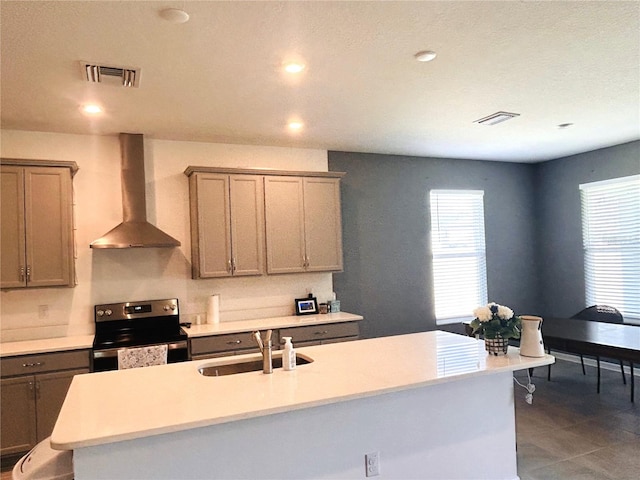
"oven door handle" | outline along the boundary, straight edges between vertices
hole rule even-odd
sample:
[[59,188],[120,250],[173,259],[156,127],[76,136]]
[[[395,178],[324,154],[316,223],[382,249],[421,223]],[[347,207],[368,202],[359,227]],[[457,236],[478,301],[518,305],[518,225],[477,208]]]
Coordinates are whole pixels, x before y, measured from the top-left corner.
[[[110,358],[117,357],[118,350],[125,349],[128,347],[124,347],[122,348],[117,348],[98,350],[93,351],[93,359],[106,358]],[[180,342],[167,343],[168,350],[185,349],[187,348],[187,341],[180,341]],[[142,348],[145,346],[135,347],[134,346],[128,348]],[[146,346],[151,346],[150,344]]]

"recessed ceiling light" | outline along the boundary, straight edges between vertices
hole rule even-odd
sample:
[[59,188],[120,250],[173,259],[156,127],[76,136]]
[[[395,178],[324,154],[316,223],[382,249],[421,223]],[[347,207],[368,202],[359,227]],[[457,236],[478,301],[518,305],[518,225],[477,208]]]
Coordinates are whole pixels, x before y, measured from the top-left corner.
[[575,124],[571,123],[565,123],[557,125],[557,128],[562,129],[566,129],[571,127]]
[[189,14],[183,10],[175,8],[168,8],[160,11],[159,13],[162,18],[172,23],[179,24],[187,22],[189,19]]
[[99,105],[93,104],[86,104],[81,107],[81,108],[84,113],[92,115],[95,115],[103,113],[103,109]]
[[302,72],[305,68],[305,65],[301,63],[297,62],[289,62],[291,63],[286,63],[284,66],[285,71],[289,73],[298,73]]
[[292,121],[288,123],[288,126],[289,130],[296,132],[300,131],[303,127],[303,123],[299,121]]
[[414,58],[418,61],[423,62],[427,62],[431,61],[436,58],[437,55],[436,52],[428,50],[424,50],[426,51],[422,51],[415,53]]

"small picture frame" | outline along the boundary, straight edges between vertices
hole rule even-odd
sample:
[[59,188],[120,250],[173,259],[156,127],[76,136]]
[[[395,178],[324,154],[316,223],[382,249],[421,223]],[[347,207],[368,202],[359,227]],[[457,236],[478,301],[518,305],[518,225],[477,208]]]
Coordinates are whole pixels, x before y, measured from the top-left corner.
[[295,299],[295,305],[296,315],[306,315],[315,314],[319,313],[317,299],[314,297],[307,297],[305,298]]

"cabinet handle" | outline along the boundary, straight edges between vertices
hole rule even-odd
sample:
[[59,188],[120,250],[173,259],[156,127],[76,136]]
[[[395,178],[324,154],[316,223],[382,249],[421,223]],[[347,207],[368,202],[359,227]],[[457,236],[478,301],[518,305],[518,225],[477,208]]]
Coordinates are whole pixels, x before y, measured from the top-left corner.
[[22,265],[19,269],[19,273],[20,281],[23,282],[25,281],[25,267],[23,266]]
[[234,257],[232,260],[232,273],[235,273],[237,269],[236,263],[236,259]]
[[228,273],[232,273],[233,269],[232,271],[232,261],[230,258],[227,263],[227,269]]
[[33,363],[23,363],[22,366],[26,368],[36,367],[44,365],[44,362],[35,362]]
[[40,390],[40,382],[38,381],[35,382],[35,383],[36,396],[39,400],[41,395]]
[[29,390],[32,391],[34,390],[34,383],[33,381],[29,381],[28,384]]
[[238,345],[242,343],[242,341],[240,340],[237,340],[233,341],[229,341],[225,343],[228,345]]
[[314,332],[314,335],[324,335],[328,334],[328,331],[324,330],[325,331],[320,331]]
[[31,279],[31,266],[29,265],[28,264],[26,270],[26,275],[27,281],[28,283]]

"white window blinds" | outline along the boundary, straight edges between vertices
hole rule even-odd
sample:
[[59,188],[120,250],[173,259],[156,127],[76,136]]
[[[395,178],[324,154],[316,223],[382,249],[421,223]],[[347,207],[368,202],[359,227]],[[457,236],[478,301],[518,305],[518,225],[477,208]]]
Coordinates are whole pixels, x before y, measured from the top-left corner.
[[457,190],[430,190],[431,246],[433,273],[433,284],[436,322],[440,324],[471,317],[474,309],[487,303],[487,291],[484,222],[483,191]]
[[599,304],[612,306],[619,309],[625,319],[640,320],[640,175],[580,185],[582,214],[586,293],[586,306]]

